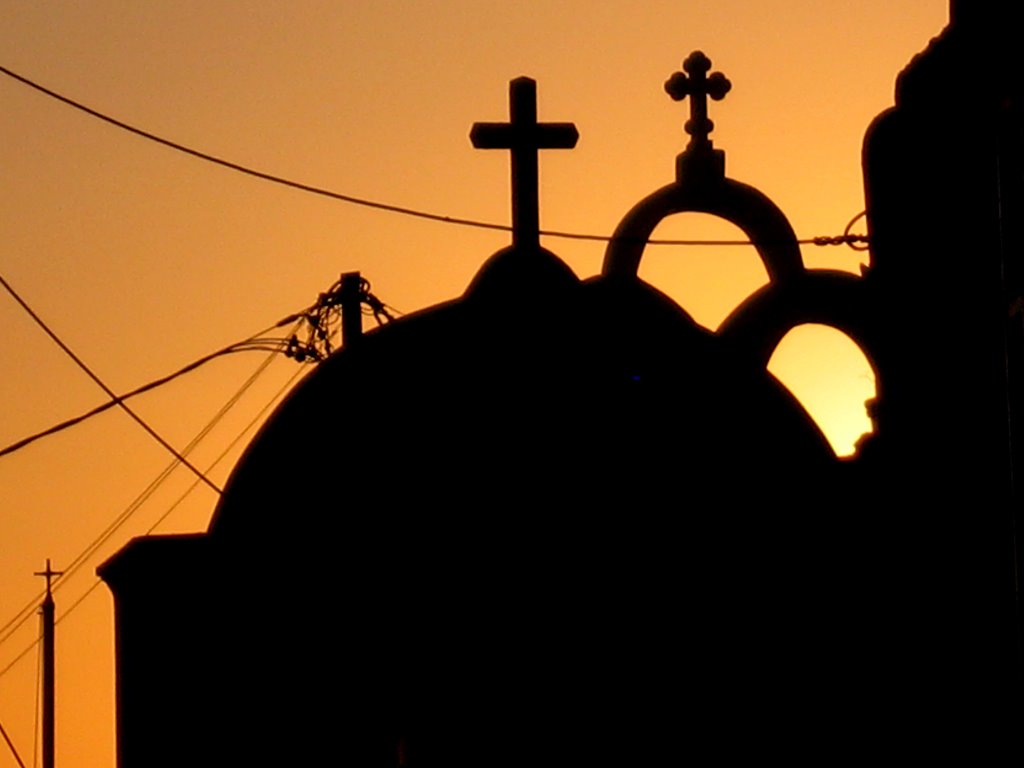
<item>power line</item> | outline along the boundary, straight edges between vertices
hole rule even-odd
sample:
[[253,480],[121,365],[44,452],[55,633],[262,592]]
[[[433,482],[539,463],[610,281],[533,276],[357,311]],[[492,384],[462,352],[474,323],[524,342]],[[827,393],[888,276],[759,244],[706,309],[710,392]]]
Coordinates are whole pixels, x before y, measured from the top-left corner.
[[842,237],[846,240],[846,244],[854,250],[859,251],[865,251],[869,250],[869,238],[865,236],[864,237],[852,235],[851,230],[855,223],[862,218],[866,217],[867,212],[865,209],[853,217],[848,223],[844,229]]
[[[55,434],[85,421],[118,405],[124,401],[164,385],[186,374],[219,357],[234,353],[266,348],[258,344],[266,344],[268,340],[259,338],[264,333],[287,322],[290,318],[285,318],[281,323],[264,330],[253,336],[206,355],[169,374],[116,397],[86,412],[28,436],[0,449],[0,457],[14,452],[42,438]],[[273,340],[278,343],[287,340]]]
[[[227,456],[230,452],[241,440],[260,420],[280,398],[285,392],[289,390],[295,381],[303,372],[301,368],[296,370],[293,374],[268,402],[250,421],[242,430],[222,451],[207,468],[207,474]],[[197,486],[200,481],[196,480],[146,531],[146,535],[151,534],[184,500]]]
[[2,669],[0,669],[0,679],[30,652],[38,646],[42,639],[40,635],[27,647],[24,649]]
[[[156,478],[91,542],[65,567],[64,574],[54,581],[54,592],[58,591],[124,523],[142,507],[180,463],[175,459],[158,474]],[[209,421],[190,441],[181,452],[187,456],[212,430],[275,359],[276,353],[272,351],[250,376]],[[28,620],[45,593],[40,592],[0,629],[0,645],[6,642]],[[208,475],[210,471],[223,457],[223,452],[203,474]],[[289,379],[289,384],[304,371],[300,368],[293,377]],[[197,479],[195,484],[189,488],[189,493],[201,481]],[[241,436],[230,442],[230,447],[234,446]],[[259,413],[266,413],[267,405]]]
[[[1,457],[19,450],[44,437],[63,431],[124,402],[130,398],[162,386],[221,356],[246,351],[265,351],[283,354],[300,362],[319,363],[333,352],[332,339],[340,334],[341,314],[339,308],[344,299],[341,290],[341,280],[337,280],[327,291],[320,294],[316,302],[302,311],[290,315],[247,338],[204,356],[169,374],[112,399],[84,413],[21,439],[0,450]],[[360,279],[359,298],[365,314],[372,315],[379,325],[393,320],[392,312],[402,314],[373,295],[368,279]],[[296,323],[285,337],[267,337],[263,335],[292,322]],[[297,334],[304,322],[308,327],[306,341],[300,341]]]
[[[320,362],[332,352],[331,339],[339,334],[342,279],[338,280],[309,307],[284,318],[242,341],[205,356],[174,373],[143,386],[87,413],[20,441],[0,451],[1,457],[42,437],[78,423],[117,404],[127,398],[164,384],[222,354],[250,350],[263,350],[271,352],[256,370],[205,426],[143,492],[66,567],[63,576],[55,581],[55,591],[145,503],[160,485],[236,403],[280,352],[299,361]],[[364,311],[374,316],[379,324],[392,320],[391,312],[398,312],[371,293],[369,280],[361,279],[359,289],[359,302],[365,305]],[[42,592],[31,600],[0,629],[0,645],[7,641],[28,619],[41,598]],[[301,373],[300,368],[245,429],[237,436],[211,466],[219,462]],[[291,322],[295,323],[284,338],[263,338],[263,334]],[[297,334],[304,322],[308,327],[307,340],[300,343]],[[203,480],[210,470],[196,475]],[[170,510],[153,525],[159,525]],[[186,493],[194,489],[195,483]],[[184,496],[172,508],[182,501]]]
[[49,327],[20,296],[0,274],[0,283],[15,300],[53,341],[123,410],[144,429],[147,433],[191,471],[195,474],[212,490],[219,495],[222,493],[221,489],[206,477],[193,465],[119,398],[117,394],[106,385]]
[[[270,399],[250,421],[206,468],[207,475],[216,467],[274,405],[284,393],[288,391],[299,376],[304,372],[298,368],[286,382]],[[184,500],[198,486],[200,482],[197,478],[192,484],[146,531],[146,535],[151,534]],[[55,620],[57,625],[82,603],[95,589],[101,583],[101,579],[96,579],[89,589],[78,598]]]
[[12,617],[0,630],[0,646],[21,627],[31,616],[33,611],[37,607],[44,596],[44,591],[37,594]]
[[[224,159],[165,138],[120,120],[59,93],[0,65],[1,73],[55,100],[127,132],[185,154],[265,181],[351,204],[417,218],[455,225],[501,231],[511,231],[511,226],[460,217],[454,217],[367,199],[292,180]],[[646,242],[651,245],[726,246],[742,246],[755,244],[749,240],[691,240],[651,239]],[[798,239],[799,244],[830,245],[868,243],[868,237],[846,233],[841,236]],[[540,230],[539,235],[565,239],[604,242],[612,240],[610,236],[552,230]]]
[[[42,640],[41,634],[4,667],[0,671],[0,679],[23,659],[23,658],[40,644]],[[59,623],[79,605],[94,591],[97,586],[102,583],[98,578],[84,593],[75,600],[69,608],[56,618],[55,625]]]
[[5,741],[16,760],[20,768],[25,768],[25,765],[23,761],[1,722],[0,723],[0,733]]
[[[303,372],[300,367],[272,397],[228,445],[206,468],[207,474],[220,463],[245,435],[249,432],[291,386]],[[197,486],[201,480],[197,479],[147,530],[147,535],[153,532],[169,515]],[[73,611],[103,582],[97,578],[91,586],[57,617],[55,624],[59,624]],[[16,665],[41,642],[41,635],[25,648],[0,671],[0,679]],[[9,638],[24,622],[23,619],[0,643]],[[63,577],[55,582],[55,590],[64,581]],[[38,596],[29,605],[34,608],[39,600]],[[70,575],[72,569],[66,569],[65,576]],[[5,627],[13,624],[13,619]]]
[[[110,539],[124,523],[128,521],[156,491],[178,465],[178,461],[174,459],[158,476],[155,480],[68,565],[64,569],[64,574],[55,583],[55,590],[63,584],[95,554],[98,549]],[[226,415],[266,370],[276,357],[276,353],[271,353],[262,361],[258,367],[208,422],[190,441],[182,451],[183,456],[190,454],[198,445]],[[202,475],[207,476],[212,468],[212,464]],[[196,485],[200,482],[197,478]]]

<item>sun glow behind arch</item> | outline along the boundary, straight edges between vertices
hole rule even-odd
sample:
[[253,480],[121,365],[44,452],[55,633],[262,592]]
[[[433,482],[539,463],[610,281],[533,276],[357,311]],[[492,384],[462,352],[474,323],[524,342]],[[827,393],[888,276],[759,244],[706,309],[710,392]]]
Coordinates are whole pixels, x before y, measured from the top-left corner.
[[[863,351],[846,334],[827,326],[806,323],[789,331],[772,355],[768,368],[798,399],[825,434],[838,457],[853,456],[859,437],[873,430],[864,403],[875,396],[874,373]],[[768,281],[767,273],[753,246],[717,246],[647,246],[639,270],[640,277],[674,299],[702,326],[714,331],[736,306]],[[684,212],[665,219],[654,231],[651,239],[744,240],[746,235],[734,225],[710,215]]]
[[856,443],[863,434],[873,431],[864,403],[876,396],[875,376],[867,357],[857,344],[842,332],[826,325],[806,324],[792,329],[782,340],[770,359],[768,368],[797,398],[823,431],[837,455],[841,457],[854,455]]

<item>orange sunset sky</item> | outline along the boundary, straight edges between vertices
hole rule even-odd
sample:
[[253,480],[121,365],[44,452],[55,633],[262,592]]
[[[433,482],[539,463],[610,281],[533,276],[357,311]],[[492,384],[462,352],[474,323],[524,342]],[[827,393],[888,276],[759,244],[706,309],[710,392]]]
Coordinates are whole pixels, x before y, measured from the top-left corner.
[[[540,120],[575,122],[581,135],[576,150],[541,153],[541,228],[608,235],[634,202],[672,179],[687,108],[667,98],[662,84],[691,50],[702,49],[734,85],[726,100],[710,105],[716,147],[726,150],[727,175],[760,188],[785,211],[799,237],[838,234],[863,205],[860,153],[864,131],[874,116],[891,105],[895,75],[947,22],[946,0],[551,0],[547,2],[334,0],[1,2],[0,65],[128,123],[234,162],[338,192],[442,214],[504,223],[509,221],[508,153],[475,151],[467,138],[472,122],[507,120],[507,81],[522,74],[537,79]],[[125,133],[0,75],[0,274],[116,392],[128,391],[306,307],[344,271],[360,270],[383,301],[407,313],[459,295],[487,256],[510,241],[507,233],[463,228],[349,205],[237,174]],[[124,512],[172,459],[120,411],[115,410],[0,459],[0,625],[37,596],[46,557],[64,569]],[[194,483],[179,467],[56,592],[58,616],[82,599],[58,628],[57,763],[63,768],[114,765],[113,604],[105,585],[92,590],[95,567],[132,537],[147,532]],[[98,405],[107,399],[5,294],[1,294],[0,447]],[[868,365],[846,339],[802,328],[785,340],[771,368],[806,402],[841,454],[869,427],[861,405],[874,389]],[[641,273],[711,328],[766,277],[752,247],[649,247]],[[173,445],[184,448],[262,362],[262,352],[225,357],[132,403]],[[294,375],[296,362],[277,359],[189,457],[205,469]],[[37,660],[32,650],[0,677],[0,718],[27,763],[32,760]],[[217,499],[200,485],[155,528],[160,533],[203,530]],[[685,215],[658,229],[656,237],[742,238],[740,231],[705,217]],[[583,278],[600,271],[603,244],[543,238]],[[844,247],[803,247],[806,265],[856,271],[865,255]],[[1,670],[38,637],[34,616],[0,645]],[[208,474],[223,485],[246,439]],[[0,766],[16,764],[0,744]],[[522,312],[544,313],[526,299]]]

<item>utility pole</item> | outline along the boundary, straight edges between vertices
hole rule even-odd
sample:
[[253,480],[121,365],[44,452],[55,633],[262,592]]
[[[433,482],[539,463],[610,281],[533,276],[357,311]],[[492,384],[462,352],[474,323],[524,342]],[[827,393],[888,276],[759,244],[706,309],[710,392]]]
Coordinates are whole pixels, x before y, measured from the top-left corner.
[[362,336],[362,279],[359,272],[348,272],[341,275],[340,295],[342,344],[344,348],[348,348]]
[[46,594],[40,609],[43,627],[43,658],[42,735],[42,768],[54,768],[55,718],[55,612],[51,589],[52,577],[63,574],[63,572],[52,571],[50,559],[47,558],[45,571],[34,574],[46,578]]

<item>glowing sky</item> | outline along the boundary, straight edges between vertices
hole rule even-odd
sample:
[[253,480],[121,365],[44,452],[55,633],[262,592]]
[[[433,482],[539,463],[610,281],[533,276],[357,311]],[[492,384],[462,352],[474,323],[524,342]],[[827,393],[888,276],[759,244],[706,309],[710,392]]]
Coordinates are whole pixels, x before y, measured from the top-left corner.
[[[508,222],[507,153],[473,151],[467,136],[472,122],[507,119],[507,81],[524,73],[538,80],[540,119],[575,122],[581,135],[577,149],[541,154],[541,226],[608,235],[632,204],[672,178],[687,109],[668,100],[661,85],[691,50],[701,48],[734,84],[726,101],[711,105],[715,144],[726,151],[727,175],[760,188],[784,210],[800,237],[837,233],[863,206],[859,147],[870,119],[891,105],[894,76],[946,24],[945,0],[731,0],[496,2],[489,0],[224,2],[4,2],[0,64],[120,119],[235,162],[348,194],[459,217]],[[383,301],[408,312],[460,294],[484,259],[508,241],[505,233],[459,228],[351,206],[235,174],[119,131],[0,76],[0,273],[117,392],[131,389],[307,306],[344,271],[361,270]],[[99,535],[166,466],[170,457],[122,414],[114,411],[0,460],[0,625],[35,596],[46,556],[62,569]],[[113,605],[101,585],[58,627],[58,760],[62,768],[113,765]],[[1,446],[103,402],[104,396],[5,295],[0,295],[3,328],[0,437]],[[841,451],[866,427],[859,405],[872,387],[865,364],[830,342],[827,332],[804,329],[785,342],[773,369],[803,395]],[[765,276],[750,248],[651,248],[641,272],[711,328]],[[255,353],[223,359],[137,402],[139,410],[169,441],[184,447],[261,361]],[[180,468],[56,595],[60,615],[94,583],[94,566],[158,520],[193,480]],[[32,757],[35,656],[32,652],[0,679],[0,718],[27,761]],[[292,374],[296,363],[280,359],[191,456],[201,467],[212,461]],[[156,529],[161,532],[202,530],[216,502],[212,492],[199,488]],[[583,278],[599,272],[603,245],[544,239]],[[681,216],[655,236],[736,238],[738,231],[702,216]],[[846,248],[804,247],[805,263],[857,271],[862,255]],[[37,626],[34,618],[0,648],[0,670],[33,641]],[[221,485],[237,451],[209,474]],[[0,766],[15,764],[0,748]],[[525,300],[523,312],[545,312]]]

